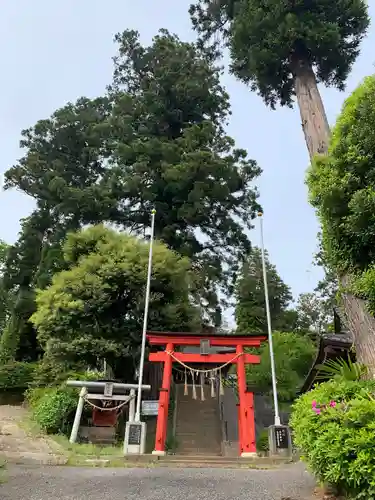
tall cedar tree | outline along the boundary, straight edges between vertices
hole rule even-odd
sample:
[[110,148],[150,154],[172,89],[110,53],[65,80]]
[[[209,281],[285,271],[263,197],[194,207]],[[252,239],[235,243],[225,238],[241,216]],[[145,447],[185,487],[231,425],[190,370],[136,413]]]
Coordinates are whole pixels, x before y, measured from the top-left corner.
[[325,111],[317,85],[318,81],[343,91],[346,79],[359,52],[359,46],[369,26],[367,3],[363,0],[339,0],[334,2],[323,0],[303,1],[265,0],[199,0],[190,10],[194,26],[202,36],[202,41],[208,41],[216,32],[221,34],[230,50],[231,60],[231,70],[237,78],[250,86],[251,90],[258,92],[268,106],[275,108],[276,104],[291,106],[295,95],[300,109],[302,126],[310,156],[327,153],[330,133]]
[[[250,250],[250,243],[245,230],[250,229],[257,209],[257,192],[251,184],[261,172],[254,161],[248,159],[246,151],[234,148],[234,141],[224,133],[230,107],[228,95],[220,84],[221,70],[209,62],[206,51],[201,49],[195,44],[183,42],[162,29],[149,48],[141,46],[138,32],[126,31],[116,37],[120,50],[115,60],[114,80],[110,92],[114,101],[114,109],[109,123],[113,144],[112,162],[113,184],[123,202],[124,225],[136,233],[142,233],[149,224],[151,208],[156,208],[155,235],[173,249],[190,258],[203,277],[204,302],[212,306],[210,310],[213,316],[217,311],[216,284],[225,282],[231,286],[231,277],[228,272],[229,264],[232,270],[242,261],[242,256]],[[216,317],[216,324],[220,324],[220,317]]]
[[[241,273],[236,285],[236,303],[235,314],[238,333],[267,333],[267,326],[261,250],[254,246],[248,258],[242,267]],[[278,330],[290,329],[294,325],[287,325],[285,320],[289,319],[287,308],[292,299],[290,288],[283,282],[279,275],[275,266],[271,264],[266,255],[266,268],[268,284],[269,299],[272,327]]]
[[[311,160],[316,155],[327,155],[330,138],[330,129],[321,97],[317,86],[318,82],[343,90],[350,70],[359,53],[359,46],[367,31],[369,20],[367,2],[363,0],[338,0],[333,2],[324,0],[303,1],[265,0],[200,0],[189,8],[194,27],[201,34],[201,43],[206,44],[216,34],[220,34],[229,49],[232,61],[231,68],[234,75],[260,94],[266,104],[275,109],[276,104],[291,106],[295,95],[299,106],[303,131]],[[366,351],[360,344],[366,336],[366,324],[374,323],[362,303],[361,314],[367,321],[358,322],[355,314],[349,305],[345,302],[345,312],[352,327],[356,345],[362,353]],[[218,55],[218,41],[213,43],[213,56]],[[345,287],[349,278],[341,274],[340,280]]]
[[[58,110],[48,119],[23,132],[21,144],[26,153],[6,174],[6,188],[17,188],[33,197],[38,205],[35,212],[24,222],[19,240],[11,251],[5,271],[8,287],[29,294],[36,287],[43,288],[49,284],[53,273],[64,267],[61,246],[67,232],[89,224],[112,222],[132,233],[142,235],[149,224],[151,208],[156,208],[155,235],[171,248],[192,259],[196,271],[200,270],[202,278],[197,287],[203,306],[220,322],[216,287],[228,281],[228,262],[238,263],[251,246],[246,232],[258,208],[256,189],[251,185],[261,171],[253,160],[248,160],[245,150],[235,149],[233,139],[225,135],[224,128],[230,112],[229,97],[220,84],[220,69],[210,63],[205,52],[195,44],[181,42],[177,37],[162,30],[149,47],[143,47],[136,32],[126,31],[117,35],[118,53],[115,59],[114,78],[105,97],[92,100],[83,98]],[[23,323],[27,323],[34,306],[31,300],[29,311],[24,310]],[[10,329],[19,328],[16,311]],[[10,342],[13,355],[17,342]],[[30,238],[37,238],[33,244],[28,243]]]

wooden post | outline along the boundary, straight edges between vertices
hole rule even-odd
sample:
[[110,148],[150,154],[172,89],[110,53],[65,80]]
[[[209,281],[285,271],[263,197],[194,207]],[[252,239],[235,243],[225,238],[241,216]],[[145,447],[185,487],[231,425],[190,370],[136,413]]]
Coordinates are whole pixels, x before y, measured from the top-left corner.
[[[160,391],[159,402],[159,408],[157,420],[155,448],[152,454],[159,455],[165,455],[165,445],[167,433],[169,403],[172,372],[172,357],[168,355],[164,363],[162,387]],[[173,351],[173,343],[168,343],[166,347],[166,352],[170,352]]]

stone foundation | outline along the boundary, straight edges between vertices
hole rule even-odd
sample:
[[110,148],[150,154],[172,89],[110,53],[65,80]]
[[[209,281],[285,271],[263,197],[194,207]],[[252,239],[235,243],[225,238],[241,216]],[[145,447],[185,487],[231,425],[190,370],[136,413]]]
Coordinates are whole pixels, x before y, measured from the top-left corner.
[[116,441],[116,427],[98,427],[94,426],[90,427],[82,426],[81,425],[79,434],[81,442],[88,442],[93,444],[114,445]]

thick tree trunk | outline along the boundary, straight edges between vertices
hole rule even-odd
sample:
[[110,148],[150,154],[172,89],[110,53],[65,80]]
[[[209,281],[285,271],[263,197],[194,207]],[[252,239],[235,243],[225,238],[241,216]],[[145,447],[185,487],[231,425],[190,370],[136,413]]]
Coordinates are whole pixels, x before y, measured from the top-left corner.
[[327,154],[330,136],[330,130],[324,107],[317,84],[315,75],[310,63],[300,59],[296,59],[293,64],[294,75],[295,79],[295,91],[300,111],[302,126],[310,157],[311,158],[316,154]]
[[[349,330],[353,336],[356,352],[356,357],[358,361],[367,365],[370,376],[375,377],[375,318],[368,312],[365,301],[345,291],[341,294],[343,307],[345,312],[345,317],[347,324]],[[348,287],[349,281],[348,276],[343,276],[340,280],[344,290]]]
[[[323,103],[318,89],[315,75],[312,66],[306,61],[297,59],[292,62],[295,80],[295,90],[301,117],[303,131],[311,160],[317,154],[327,154],[330,137],[330,130]],[[356,350],[357,360],[367,365],[371,375],[375,377],[375,318],[367,311],[366,302],[345,291],[349,283],[349,276],[341,276],[340,281],[343,287],[342,302],[345,313],[347,325],[353,337]]]

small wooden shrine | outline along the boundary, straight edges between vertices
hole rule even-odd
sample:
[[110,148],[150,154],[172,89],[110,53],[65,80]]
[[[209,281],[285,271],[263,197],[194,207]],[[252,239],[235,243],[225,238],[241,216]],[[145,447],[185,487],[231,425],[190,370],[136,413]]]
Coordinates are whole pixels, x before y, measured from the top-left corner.
[[[185,375],[185,392],[188,388],[187,381],[189,376],[192,383],[192,397],[197,398],[197,385],[201,387],[203,396],[203,385],[208,378],[211,382],[211,395],[214,396],[215,388],[214,380],[219,380],[219,390],[223,390],[222,383],[222,375],[230,365],[236,365],[239,403],[238,407],[239,453],[242,457],[251,456],[256,453],[254,409],[254,400],[253,393],[247,390],[245,364],[260,364],[260,356],[244,352],[246,348],[259,347],[267,338],[263,336],[243,336],[212,333],[148,332],[147,337],[152,351],[149,355],[149,362],[163,363],[163,369],[162,386],[159,393],[159,409],[158,413],[154,454],[159,455],[165,455],[165,448],[168,420],[168,411],[172,378],[172,370],[173,364],[178,364]],[[198,352],[181,352],[188,346],[200,347]],[[222,348],[221,352],[214,348]]]
[[[316,358],[308,374],[300,391],[301,394],[307,392],[313,388],[317,381],[321,383],[324,379],[318,377],[320,374],[319,366],[324,365],[328,360],[347,359],[349,357],[355,362],[355,353],[352,349],[353,343],[353,337],[348,328],[344,319],[344,315],[337,306],[334,309],[334,332],[324,334],[320,336]],[[328,375],[327,380],[330,378]]]

